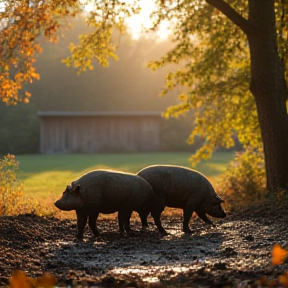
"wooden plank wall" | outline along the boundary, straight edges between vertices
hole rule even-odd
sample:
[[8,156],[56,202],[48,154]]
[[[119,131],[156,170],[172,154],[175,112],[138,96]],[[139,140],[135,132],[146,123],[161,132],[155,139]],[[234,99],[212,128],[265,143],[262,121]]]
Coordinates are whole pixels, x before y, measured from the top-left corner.
[[161,116],[92,116],[62,117],[57,116],[53,117],[41,117],[41,153],[83,153],[106,152],[145,151],[156,151],[159,145],[159,132]]

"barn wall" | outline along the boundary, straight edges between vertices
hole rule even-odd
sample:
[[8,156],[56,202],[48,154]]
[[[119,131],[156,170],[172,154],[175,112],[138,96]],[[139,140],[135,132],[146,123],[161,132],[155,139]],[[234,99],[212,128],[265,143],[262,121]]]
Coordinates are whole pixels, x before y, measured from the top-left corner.
[[131,116],[127,117],[120,116],[86,117],[70,117],[56,116],[54,117],[41,117],[41,153],[88,153],[99,152],[122,151],[155,151],[159,146],[159,131],[161,116]]

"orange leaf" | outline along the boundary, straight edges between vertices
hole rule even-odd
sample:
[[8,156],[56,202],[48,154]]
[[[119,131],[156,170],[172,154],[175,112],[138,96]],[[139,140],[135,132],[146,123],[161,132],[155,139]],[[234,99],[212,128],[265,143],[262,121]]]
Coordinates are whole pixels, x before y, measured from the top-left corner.
[[53,287],[55,286],[57,282],[56,278],[49,273],[44,273],[41,277],[37,278],[36,282],[36,286],[38,287],[42,287],[47,288]]
[[276,244],[276,246],[275,244],[272,250],[272,262],[274,265],[278,265],[282,264],[284,260],[287,255],[287,251],[281,248],[280,245]]
[[57,283],[57,281],[55,277],[54,277],[49,273],[44,273],[42,276],[35,279],[29,277],[22,271],[15,271],[9,280],[10,288],[31,288],[35,287],[50,288],[54,287]]
[[288,287],[288,274],[287,272],[282,275],[280,275],[278,279],[279,279],[279,281],[284,287]]
[[25,95],[28,97],[32,96],[30,95],[32,94],[28,92],[26,91],[25,90]]
[[26,274],[22,271],[15,271],[12,276],[11,276],[9,280],[10,286],[10,288],[31,288],[32,285],[31,284],[30,278],[26,276]]

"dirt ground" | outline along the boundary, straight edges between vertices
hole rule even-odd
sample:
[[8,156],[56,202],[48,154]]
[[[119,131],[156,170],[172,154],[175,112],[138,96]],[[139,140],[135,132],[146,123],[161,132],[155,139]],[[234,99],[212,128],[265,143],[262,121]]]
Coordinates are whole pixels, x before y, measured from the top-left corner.
[[7,287],[9,278],[15,270],[21,270],[31,277],[39,277],[46,271],[57,277],[59,286],[82,287],[174,287],[261,287],[268,285],[264,275],[269,281],[270,287],[285,287],[277,281],[278,277],[288,270],[288,262],[279,266],[271,267],[271,249],[277,243],[283,246],[288,242],[288,207],[278,207],[274,209],[265,205],[258,207],[250,208],[236,214],[230,214],[226,219],[213,221],[218,225],[214,228],[209,226],[196,217],[191,224],[194,234],[186,235],[181,232],[181,216],[162,216],[163,226],[169,231],[169,236],[161,236],[154,229],[153,221],[149,219],[151,231],[141,231],[139,218],[132,219],[131,226],[135,232],[130,235],[119,235],[116,219],[104,219],[96,221],[102,234],[95,239],[91,239],[91,235],[87,228],[82,242],[76,241],[74,236],[76,232],[76,223],[74,219],[62,220],[51,218],[45,218],[30,214],[0,217],[0,287]]

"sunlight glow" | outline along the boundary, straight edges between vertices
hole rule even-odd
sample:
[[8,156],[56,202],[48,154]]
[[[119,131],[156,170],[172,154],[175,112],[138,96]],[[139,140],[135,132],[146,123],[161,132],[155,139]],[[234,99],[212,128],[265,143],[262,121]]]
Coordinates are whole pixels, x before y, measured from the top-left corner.
[[[151,18],[150,20],[150,15],[153,10],[154,6],[154,1],[152,0],[140,0],[140,6],[142,10],[141,11],[138,15],[135,15],[127,19],[126,22],[129,28],[128,29],[134,39],[138,39],[141,35],[145,35],[143,31],[145,29],[147,29],[152,28],[153,24]],[[159,28],[158,31],[152,32],[150,33],[154,33],[161,39],[167,39],[170,33],[169,28],[168,30],[169,25],[168,21],[162,22]]]
[[[168,38],[168,36],[172,33],[169,29],[169,22],[167,21],[163,21],[159,27],[157,31],[145,32],[143,31],[146,29],[152,28],[153,24],[151,18],[150,20],[150,15],[153,10],[154,6],[154,0],[139,0],[139,4],[141,8],[141,12],[139,14],[135,15],[132,16],[125,21],[128,27],[129,34],[130,32],[131,34],[133,39],[137,39],[148,34],[152,34],[154,33],[158,38],[163,40]],[[93,11],[94,7],[94,6],[93,2],[89,2],[91,3],[85,5],[85,10],[88,11]],[[129,0],[125,0],[128,1],[129,3]]]

